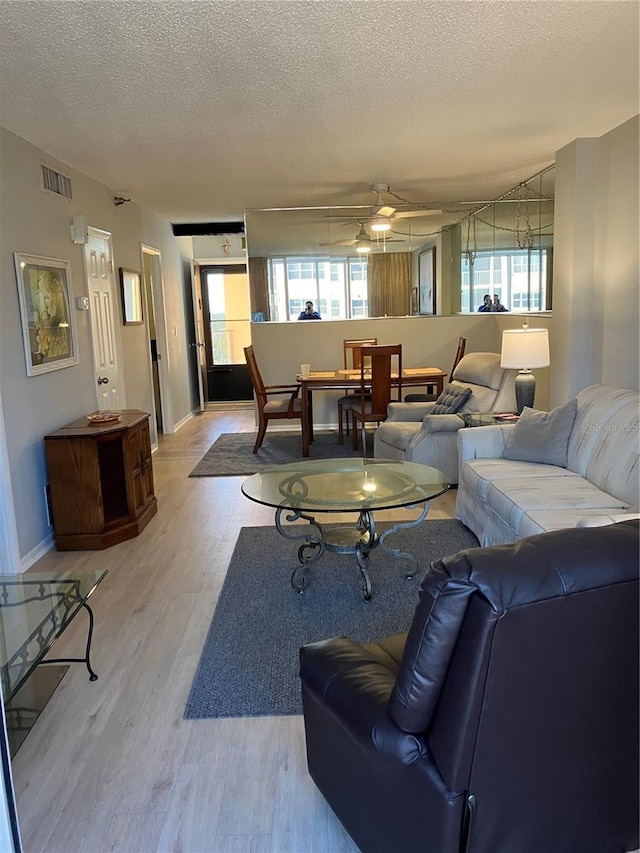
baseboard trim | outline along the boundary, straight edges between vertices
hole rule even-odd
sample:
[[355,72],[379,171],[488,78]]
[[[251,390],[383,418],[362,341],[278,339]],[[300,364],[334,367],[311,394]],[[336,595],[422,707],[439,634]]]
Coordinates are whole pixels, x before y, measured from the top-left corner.
[[33,549],[20,559],[20,573],[27,571],[32,566],[49,551],[54,548],[54,539],[53,532],[52,532]]
[[174,424],[173,432],[176,432],[189,421],[195,416],[196,412],[190,412],[178,422]]

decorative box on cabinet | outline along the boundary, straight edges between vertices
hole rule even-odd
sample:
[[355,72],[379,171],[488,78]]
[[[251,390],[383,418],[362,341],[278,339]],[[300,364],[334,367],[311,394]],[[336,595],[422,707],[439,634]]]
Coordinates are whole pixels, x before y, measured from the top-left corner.
[[154,493],[148,414],[137,410],[121,410],[119,422],[101,425],[89,424],[86,418],[82,418],[46,436],[44,440],[50,484],[55,542],[58,550],[94,550],[103,549],[138,535],[157,512],[157,503]]

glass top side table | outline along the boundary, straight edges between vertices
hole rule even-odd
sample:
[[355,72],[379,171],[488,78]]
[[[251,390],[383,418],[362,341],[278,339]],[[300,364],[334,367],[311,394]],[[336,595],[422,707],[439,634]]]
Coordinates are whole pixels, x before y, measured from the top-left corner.
[[[107,574],[107,570],[79,572],[68,570],[48,573],[27,572],[21,575],[0,575],[0,675],[5,704],[14,696],[32,671],[41,663],[84,662],[92,681],[98,679],[90,664],[90,651],[93,628],[93,613],[86,602]],[[88,635],[84,658],[71,658],[43,661],[47,653],[82,608],[87,611],[89,618]]]
[[[419,565],[414,556],[386,546],[385,538],[401,529],[418,526],[426,517],[431,499],[443,493],[451,486],[442,471],[417,463],[356,459],[326,459],[305,461],[274,466],[253,475],[242,483],[242,493],[251,500],[275,508],[275,525],[281,536],[291,540],[304,540],[298,549],[299,566],[293,572],[290,583],[301,594],[308,583],[308,567],[328,551],[355,555],[363,580],[363,597],[368,601],[371,597],[371,585],[367,570],[367,561],[371,550],[378,546],[391,555],[409,562],[413,568],[404,576],[413,578]],[[397,522],[379,535],[376,530],[374,511],[379,510],[422,506],[420,517],[408,522]],[[329,528],[320,524],[315,517],[318,513],[358,513],[355,526]],[[308,522],[308,528],[290,524],[301,519]]]
[[460,418],[464,421],[465,427],[476,427],[492,425],[504,425],[516,423],[519,416],[514,413],[502,413],[490,412],[484,413],[471,412],[467,413],[457,413]]

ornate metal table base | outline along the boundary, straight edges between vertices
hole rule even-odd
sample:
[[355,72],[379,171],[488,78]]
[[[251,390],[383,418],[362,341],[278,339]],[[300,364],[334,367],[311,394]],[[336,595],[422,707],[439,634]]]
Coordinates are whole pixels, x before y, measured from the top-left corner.
[[91,608],[85,601],[81,605],[88,613],[89,620],[87,640],[85,650],[85,656],[81,658],[69,658],[47,659],[40,662],[41,665],[48,664],[75,663],[73,662],[84,663],[89,673],[89,680],[94,681],[98,679],[98,675],[94,671],[91,666],[90,659],[90,654],[93,631],[94,623],[94,617]]
[[[393,526],[378,535],[373,512],[368,510],[361,511],[355,527],[339,527],[323,528],[314,517],[303,512],[280,507],[276,509],[275,522],[278,532],[285,538],[293,541],[304,540],[298,549],[298,558],[300,565],[293,571],[291,579],[292,587],[302,594],[309,582],[308,569],[327,551],[343,554],[355,554],[363,583],[362,591],[364,600],[369,601],[372,595],[371,581],[368,572],[368,560],[370,552],[379,546],[389,555],[409,562],[412,568],[405,573],[405,578],[413,578],[419,568],[417,559],[413,555],[400,550],[387,547],[385,540],[391,535],[401,530],[418,526],[427,517],[430,503],[424,501],[420,516],[412,521],[404,522],[395,522]],[[303,519],[309,523],[309,528],[292,527],[290,523]],[[415,504],[406,508],[412,509],[420,504]],[[282,525],[282,518],[289,524]],[[295,533],[296,530],[304,530],[300,533]]]

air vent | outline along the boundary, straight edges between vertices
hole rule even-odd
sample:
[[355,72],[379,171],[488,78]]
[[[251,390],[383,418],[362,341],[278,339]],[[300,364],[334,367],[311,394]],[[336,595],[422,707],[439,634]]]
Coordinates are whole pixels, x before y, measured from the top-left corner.
[[68,199],[72,199],[71,179],[66,175],[49,167],[40,162],[42,190]]

